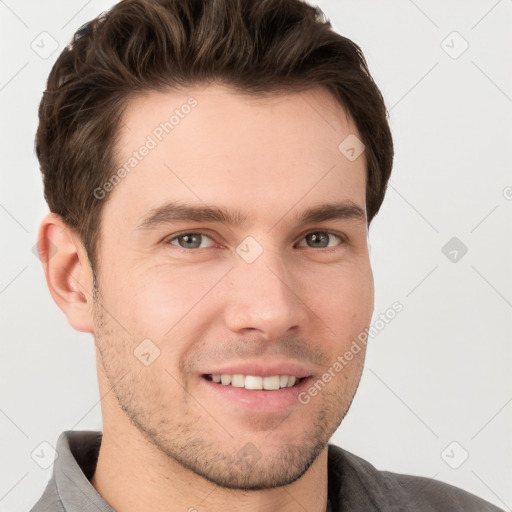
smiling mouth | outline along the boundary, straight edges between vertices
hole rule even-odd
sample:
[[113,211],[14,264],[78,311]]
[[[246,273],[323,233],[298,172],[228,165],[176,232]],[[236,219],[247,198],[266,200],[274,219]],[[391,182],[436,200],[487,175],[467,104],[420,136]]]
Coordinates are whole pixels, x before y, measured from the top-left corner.
[[206,380],[226,386],[242,388],[249,390],[277,390],[285,388],[290,388],[298,385],[304,378],[286,375],[277,375],[264,377],[260,376],[236,374],[204,374],[203,376]]

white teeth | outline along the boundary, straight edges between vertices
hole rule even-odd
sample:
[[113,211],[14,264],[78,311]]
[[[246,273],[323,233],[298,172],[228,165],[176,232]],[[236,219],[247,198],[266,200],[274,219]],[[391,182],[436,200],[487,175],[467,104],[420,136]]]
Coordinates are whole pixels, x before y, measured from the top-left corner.
[[280,385],[280,377],[276,375],[277,376],[268,376],[263,378],[263,388],[267,390],[274,390],[279,389]]
[[291,387],[297,383],[297,378],[294,376],[281,375],[267,376],[266,377],[247,375],[237,374],[232,375],[228,374],[212,374],[210,376],[213,382],[240,388],[244,387],[249,390],[277,390],[281,388]]
[[245,383],[245,378],[243,375],[239,374],[235,374],[234,376],[233,374],[231,381],[231,385],[235,387],[244,387]]
[[250,375],[245,377],[245,388],[251,390],[255,390],[253,389],[259,390],[263,389],[263,378],[260,376],[250,376]]

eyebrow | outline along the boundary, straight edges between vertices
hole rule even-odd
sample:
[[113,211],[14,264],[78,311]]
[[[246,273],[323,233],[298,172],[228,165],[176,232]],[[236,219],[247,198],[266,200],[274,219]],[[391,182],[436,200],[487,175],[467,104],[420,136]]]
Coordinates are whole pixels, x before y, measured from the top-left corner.
[[[211,205],[195,205],[176,202],[169,202],[151,210],[141,217],[135,230],[150,230],[164,225],[183,222],[214,223],[220,223],[235,227],[241,227],[248,224],[249,218],[239,210],[230,210]],[[366,213],[364,209],[351,201],[324,203],[306,210],[296,215],[294,219],[297,224],[302,225],[333,220],[355,220],[366,223]]]

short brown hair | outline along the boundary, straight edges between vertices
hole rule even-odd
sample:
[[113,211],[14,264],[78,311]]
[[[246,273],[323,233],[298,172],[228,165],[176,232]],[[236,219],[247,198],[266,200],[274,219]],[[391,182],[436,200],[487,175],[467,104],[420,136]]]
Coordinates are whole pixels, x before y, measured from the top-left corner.
[[383,98],[371,76],[361,49],[350,40],[334,32],[322,11],[299,0],[124,0],[82,27],[75,33],[70,45],[64,49],[51,70],[39,109],[39,124],[36,136],[36,151],[44,181],[45,198],[51,211],[61,216],[64,222],[78,233],[86,250],[93,270],[96,262],[103,201],[92,193],[112,175],[116,167],[114,156],[120,120],[129,99],[139,92],[149,90],[166,90],[219,81],[228,84],[237,91],[253,95],[300,90],[320,86],[327,88],[344,107],[355,123],[365,146],[367,165],[366,204],[369,224],[381,206],[392,167],[393,145]]

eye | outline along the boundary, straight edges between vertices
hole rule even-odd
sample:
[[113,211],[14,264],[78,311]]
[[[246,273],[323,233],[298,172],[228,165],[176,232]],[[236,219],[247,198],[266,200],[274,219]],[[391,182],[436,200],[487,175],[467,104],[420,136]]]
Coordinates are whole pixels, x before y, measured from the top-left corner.
[[[198,249],[210,247],[213,245],[213,240],[205,234],[200,232],[191,232],[187,233],[183,233],[175,236],[167,240],[166,243],[173,245],[177,245],[183,249]],[[201,244],[206,239],[212,243],[205,245]],[[177,244],[173,242],[177,240]]]
[[342,236],[331,232],[323,231],[314,231],[316,232],[311,232],[305,235],[302,239],[307,241],[305,243],[312,244],[308,247],[324,249],[327,248],[332,248],[337,247],[341,243],[336,243],[336,239],[339,241],[344,242],[345,240]]

